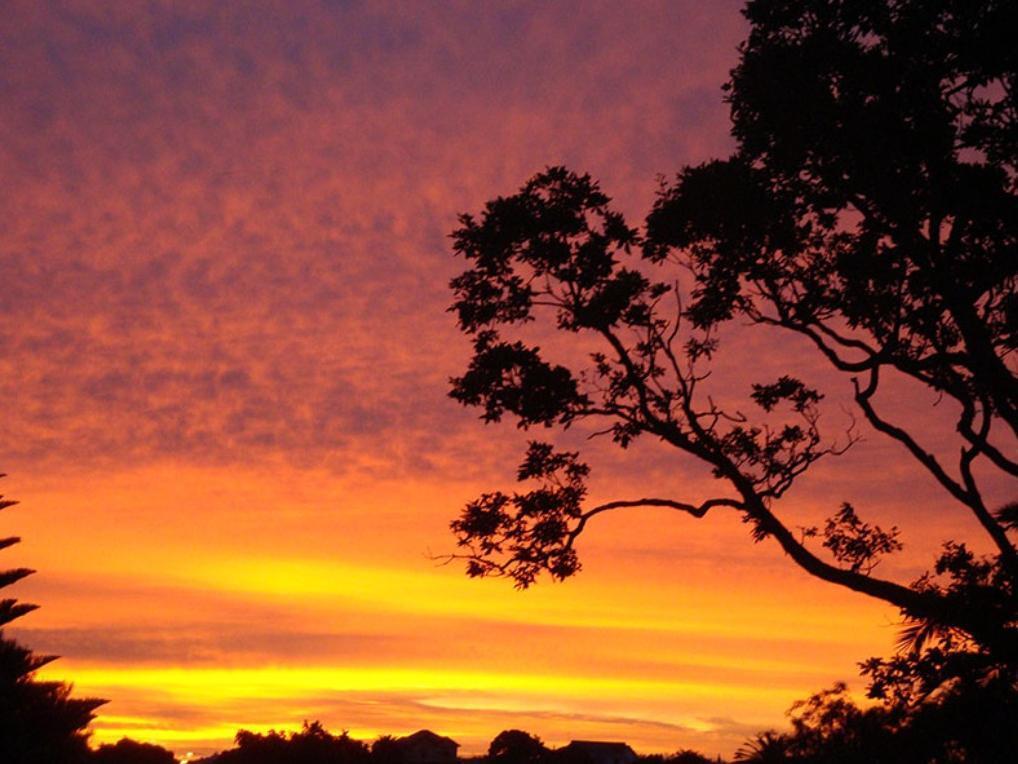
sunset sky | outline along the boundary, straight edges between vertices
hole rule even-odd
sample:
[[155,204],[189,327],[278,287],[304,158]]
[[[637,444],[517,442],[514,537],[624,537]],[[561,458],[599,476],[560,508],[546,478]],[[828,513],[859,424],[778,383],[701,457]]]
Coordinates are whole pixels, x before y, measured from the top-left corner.
[[[522,728],[557,746],[573,739],[625,740],[642,753],[693,747],[728,756],[750,733],[782,724],[789,704],[842,678],[859,690],[856,662],[892,649],[897,626],[893,608],[806,578],[770,543],[754,545],[739,518],[714,513],[702,520],[650,508],[600,518],[581,539],[582,574],[519,592],[503,580],[473,580],[432,558],[454,549],[447,523],[481,490],[510,487],[527,435],[508,424],[488,427],[447,397],[449,377],[461,372],[470,348],[448,312],[448,280],[465,267],[451,255],[448,237],[457,219],[553,163],[592,173],[634,224],[649,210],[659,178],[732,149],[722,88],[746,28],[735,1],[589,2],[21,2],[5,3],[0,19],[0,463],[0,492],[22,503],[0,515],[0,536],[20,535],[24,542],[0,556],[0,568],[28,566],[39,572],[7,592],[42,607],[11,631],[35,651],[60,655],[43,676],[74,682],[77,694],[108,698],[94,725],[96,742],[130,737],[200,754],[229,746],[236,729],[296,728],[306,718],[365,739],[427,727],[458,740],[464,753],[480,753],[503,728]],[[819,523],[844,500],[902,530],[908,548],[880,571],[906,582],[920,573],[941,540],[968,528],[895,446],[862,428],[865,440],[840,459],[821,463],[778,509],[791,525]],[[708,471],[649,442],[622,453],[579,432],[560,442],[584,445],[594,501],[654,494],[698,501],[712,494]],[[732,396],[791,366],[827,392],[825,421],[843,428],[848,387],[797,341],[734,330],[717,364]],[[949,418],[928,417],[929,397],[899,386],[884,401],[904,417],[920,417],[930,444],[949,450]]]

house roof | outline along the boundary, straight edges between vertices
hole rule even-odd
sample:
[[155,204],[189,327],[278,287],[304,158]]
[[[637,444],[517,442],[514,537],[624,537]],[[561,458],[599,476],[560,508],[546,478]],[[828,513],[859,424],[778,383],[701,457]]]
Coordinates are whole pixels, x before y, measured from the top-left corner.
[[451,744],[458,748],[459,744],[450,738],[439,735],[429,730],[424,729],[411,734],[398,740],[398,742],[414,744],[419,743],[430,743]]
[[613,742],[593,741],[573,740],[565,748],[586,750],[589,751],[600,751],[629,752],[636,754],[629,745],[623,742]]

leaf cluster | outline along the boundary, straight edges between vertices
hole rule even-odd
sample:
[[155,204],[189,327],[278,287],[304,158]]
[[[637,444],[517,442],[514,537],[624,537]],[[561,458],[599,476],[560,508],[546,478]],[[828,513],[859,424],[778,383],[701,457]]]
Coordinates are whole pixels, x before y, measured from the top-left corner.
[[526,588],[535,581],[540,572],[547,571],[555,578],[564,579],[579,570],[579,561],[572,547],[573,534],[582,521],[582,502],[586,494],[585,479],[589,471],[587,465],[577,461],[577,453],[555,451],[547,443],[531,442],[525,459],[518,471],[519,481],[532,480],[539,484],[530,491],[507,494],[501,492],[487,493],[467,504],[459,518],[451,523],[460,547],[468,550],[467,574],[475,577],[497,573],[510,576],[520,588]]

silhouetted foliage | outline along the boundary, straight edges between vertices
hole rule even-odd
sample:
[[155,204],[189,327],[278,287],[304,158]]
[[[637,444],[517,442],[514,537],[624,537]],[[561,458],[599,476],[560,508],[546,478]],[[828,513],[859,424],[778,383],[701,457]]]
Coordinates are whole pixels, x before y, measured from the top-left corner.
[[177,764],[177,760],[171,751],[157,745],[138,742],[125,737],[114,744],[103,744],[92,755],[90,761],[94,764]]
[[[480,409],[486,423],[512,417],[520,427],[565,428],[584,421],[623,448],[644,435],[706,465],[722,487],[709,499],[641,498],[587,504],[588,464],[544,442],[532,442],[517,475],[529,490],[486,493],[468,504],[452,525],[470,576],[502,575],[527,588],[543,571],[561,580],[580,570],[575,543],[591,519],[603,512],[641,506],[667,507],[699,518],[712,511],[737,512],[755,540],[772,539],[808,574],[898,606],[910,646],[893,660],[866,663],[872,694],[894,706],[914,706],[951,685],[1015,687],[1018,676],[1018,554],[1010,534],[1018,528],[1014,504],[993,512],[983,499],[986,479],[1017,475],[1018,379],[1009,359],[1018,343],[1018,48],[1007,30],[1018,29],[1018,4],[1001,0],[753,0],[744,12],[752,27],[726,89],[737,147],[730,158],[687,168],[663,186],[642,230],[630,226],[592,178],[555,166],[536,175],[512,196],[491,200],[479,216],[463,214],[452,244],[470,267],[451,282],[459,326],[474,342],[466,373],[452,380],[452,398]],[[949,540],[930,573],[911,583],[874,575],[881,558],[902,548],[900,533],[864,520],[844,501],[826,523],[794,532],[779,516],[780,499],[818,460],[841,453],[858,439],[853,429],[838,441],[820,432],[822,393],[789,373],[774,380],[746,380],[747,398],[759,412],[722,407],[708,390],[711,361],[722,350],[718,330],[730,320],[805,338],[851,388],[860,418],[911,456],[915,481],[934,479],[947,502],[971,517],[994,554],[977,557],[961,539]],[[958,439],[953,465],[880,406],[877,395],[889,377],[924,386],[943,401],[940,410],[953,416]],[[554,357],[527,339],[544,330],[575,336],[574,348],[591,348],[584,362],[568,351]]]
[[402,749],[395,737],[388,735],[381,736],[372,743],[370,749],[371,759],[374,764],[403,764],[404,760]]
[[235,736],[236,747],[217,755],[213,760],[218,764],[367,764],[370,757],[368,746],[364,743],[349,737],[346,731],[337,736],[329,734],[319,722],[305,722],[301,731],[289,733],[273,731],[264,734],[241,730]]
[[789,758],[789,744],[786,737],[773,730],[769,730],[756,734],[735,752],[735,761],[748,762],[755,764],[772,764],[778,762],[787,762]]
[[538,737],[517,729],[503,730],[491,741],[488,751],[488,760],[493,764],[537,764],[546,758],[549,750]]
[[[35,672],[58,656],[40,656],[16,641],[6,637],[0,628],[0,762],[7,764],[77,764],[88,760],[88,725],[94,717],[94,710],[106,701],[71,698],[71,686],[60,682],[43,682],[35,679]],[[0,627],[38,607],[9,598],[0,600]],[[35,572],[23,568],[0,571],[0,588],[10,585]],[[21,540],[16,537],[0,538],[0,550]],[[0,511],[17,503],[0,497]]]
[[668,764],[724,764],[723,759],[719,756],[712,758],[706,756],[697,751],[690,749],[681,749],[665,759]]
[[652,754],[639,757],[638,761],[642,764],[724,764],[722,757],[710,758],[699,752],[691,749],[681,749],[670,755]]
[[1018,708],[1018,698],[1013,689],[1001,684],[994,687],[953,687],[933,701],[914,706],[883,705],[862,709],[849,698],[843,683],[830,688],[794,705],[790,712],[792,731],[785,734],[769,731],[757,735],[736,752],[735,760],[760,764],[771,762],[794,762],[798,764],[873,764],[881,762],[900,764],[927,764],[931,762],[1002,762],[1011,760],[1018,738],[1013,722]]

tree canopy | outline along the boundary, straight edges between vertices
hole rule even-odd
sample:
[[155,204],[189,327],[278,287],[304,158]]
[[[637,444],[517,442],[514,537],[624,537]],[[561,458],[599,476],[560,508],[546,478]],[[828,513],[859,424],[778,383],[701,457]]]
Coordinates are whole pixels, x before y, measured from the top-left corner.
[[[39,681],[34,677],[37,670],[55,660],[57,656],[39,655],[18,642],[5,636],[0,628],[0,760],[6,764],[75,764],[86,761],[89,754],[87,744],[89,724],[93,718],[95,709],[106,701],[96,699],[71,698],[71,686],[59,682]],[[35,605],[19,602],[15,598],[0,599],[0,627],[36,609]],[[0,570],[0,588],[13,584],[34,572],[25,568]],[[0,538],[0,550],[21,541],[16,537]],[[0,497],[0,511],[17,503]]]
[[494,764],[537,764],[547,758],[549,751],[540,738],[518,729],[509,729],[501,732],[491,741],[487,753],[488,761]]
[[305,722],[301,730],[289,733],[272,731],[263,734],[244,730],[238,731],[235,737],[236,747],[215,755],[209,759],[217,764],[276,764],[280,762],[291,762],[295,764],[366,764],[371,758],[369,747],[361,741],[352,739],[345,730],[339,735],[330,734],[319,721]]
[[171,751],[161,746],[153,744],[139,742],[128,738],[123,738],[114,744],[103,744],[94,751],[90,760],[91,764],[177,764],[177,759]]
[[[642,436],[707,465],[719,484],[713,497],[625,497],[590,507],[587,497],[588,463],[548,442],[532,441],[517,474],[526,490],[488,492],[468,504],[452,525],[470,576],[504,575],[526,588],[543,572],[562,580],[580,570],[575,541],[599,513],[641,506],[667,507],[699,519],[711,512],[737,512],[757,541],[772,540],[807,574],[898,606],[909,624],[903,656],[866,665],[875,696],[924,696],[960,671],[1014,672],[1018,655],[1016,506],[986,506],[986,476],[1017,476],[1018,390],[1013,354],[1018,338],[1018,93],[1018,48],[1004,31],[1018,28],[1018,5],[1000,0],[753,0],[743,11],[752,28],[725,89],[737,148],[730,157],[685,168],[662,186],[642,228],[631,226],[592,177],[554,166],[537,174],[515,194],[490,200],[480,215],[464,214],[451,238],[469,268],[451,282],[459,328],[473,340],[473,355],[465,372],[452,380],[452,398],[480,409],[486,423],[511,418],[522,428],[563,429],[584,421],[623,447]],[[943,491],[944,502],[976,519],[988,556],[974,554],[971,539],[951,539],[919,581],[896,581],[874,573],[881,557],[901,549],[900,531],[867,521],[840,496],[840,509],[822,524],[798,533],[781,519],[780,501],[817,461],[838,455],[858,440],[857,430],[831,435],[820,428],[823,393],[791,372],[774,379],[746,379],[749,410],[723,407],[709,393],[709,369],[722,348],[718,331],[732,320],[804,337],[850,387],[859,417],[910,455],[917,480],[925,472]],[[959,441],[953,458],[940,454],[878,402],[877,392],[894,376],[922,385],[946,400]],[[554,357],[529,340],[534,328],[584,337],[599,346],[584,361]]]

